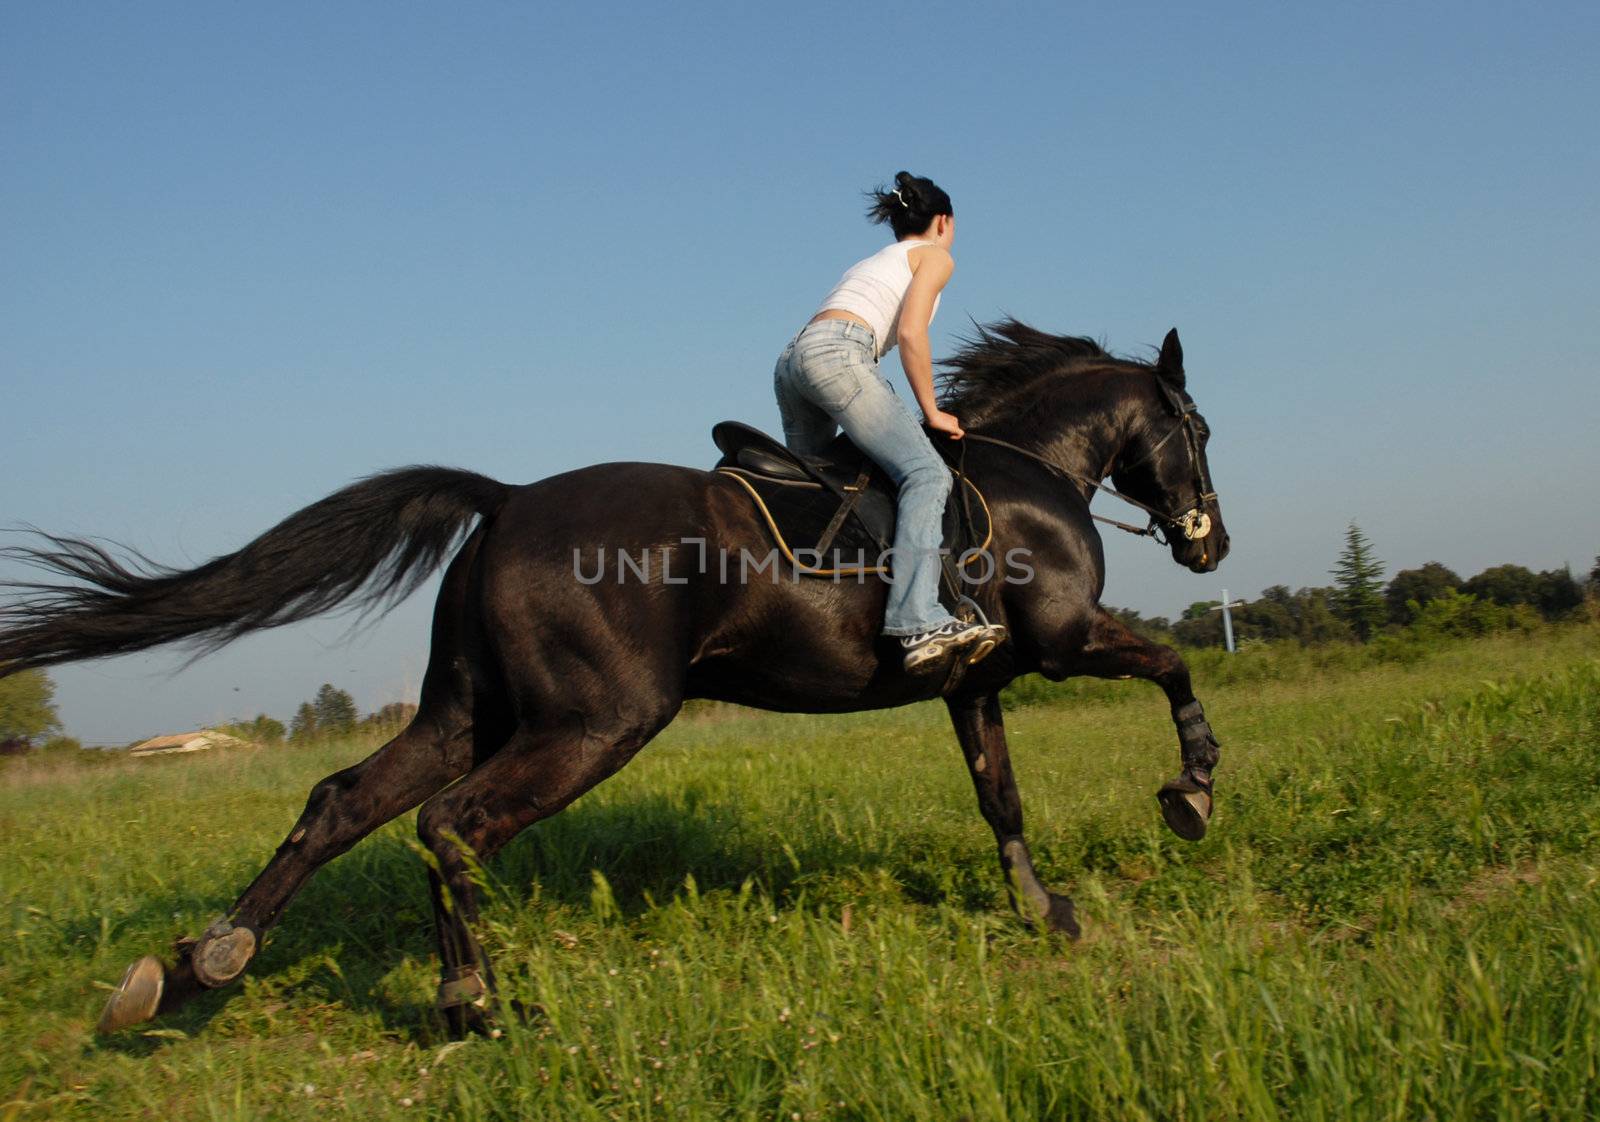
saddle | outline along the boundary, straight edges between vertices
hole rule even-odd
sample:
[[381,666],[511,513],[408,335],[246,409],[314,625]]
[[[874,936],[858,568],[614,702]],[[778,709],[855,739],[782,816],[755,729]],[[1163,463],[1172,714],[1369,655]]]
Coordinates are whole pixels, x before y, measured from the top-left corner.
[[[745,490],[764,519],[778,549],[800,575],[837,579],[887,573],[888,567],[879,561],[893,543],[898,491],[881,470],[843,435],[837,436],[822,458],[801,457],[762,431],[736,421],[722,421],[713,427],[712,437],[722,456],[713,470],[732,478]],[[993,530],[982,493],[959,471],[943,515],[944,576],[941,600],[948,596],[948,607],[961,597],[959,560],[964,551],[988,549]]]

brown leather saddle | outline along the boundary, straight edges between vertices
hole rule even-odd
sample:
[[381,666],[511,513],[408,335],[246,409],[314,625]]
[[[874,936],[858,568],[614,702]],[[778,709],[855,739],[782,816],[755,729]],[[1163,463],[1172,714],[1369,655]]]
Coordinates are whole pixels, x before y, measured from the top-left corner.
[[[713,426],[712,437],[722,456],[713,469],[734,479],[745,490],[763,518],[777,548],[801,575],[839,579],[885,572],[884,556],[893,542],[898,492],[882,471],[841,434],[822,458],[803,458],[767,434],[737,421],[724,421]],[[957,563],[967,551],[989,549],[993,530],[984,498],[970,479],[958,472],[944,514],[945,577],[941,597],[950,605],[961,596]]]

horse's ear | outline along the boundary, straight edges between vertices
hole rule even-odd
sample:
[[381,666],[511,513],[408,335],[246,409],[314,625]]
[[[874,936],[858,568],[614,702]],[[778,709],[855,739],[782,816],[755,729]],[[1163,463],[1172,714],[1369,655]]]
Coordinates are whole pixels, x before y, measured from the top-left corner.
[[1176,328],[1172,328],[1165,336],[1157,363],[1157,372],[1160,377],[1181,389],[1185,386],[1182,348]]

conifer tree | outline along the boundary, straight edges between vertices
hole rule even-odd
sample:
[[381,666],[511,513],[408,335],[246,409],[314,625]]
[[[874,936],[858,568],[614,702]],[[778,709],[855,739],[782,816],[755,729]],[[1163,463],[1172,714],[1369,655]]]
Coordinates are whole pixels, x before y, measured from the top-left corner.
[[315,713],[317,733],[325,736],[346,734],[354,729],[359,717],[359,711],[353,698],[349,693],[325,682],[320,688],[312,703]]
[[1370,542],[1352,520],[1347,529],[1345,548],[1331,572],[1335,579],[1333,603],[1336,614],[1348,624],[1360,640],[1366,642],[1383,623],[1388,613],[1380,579],[1385,565],[1375,557]]
[[317,717],[316,710],[310,702],[304,702],[298,708],[292,720],[290,731],[290,740],[296,743],[308,742],[318,737]]

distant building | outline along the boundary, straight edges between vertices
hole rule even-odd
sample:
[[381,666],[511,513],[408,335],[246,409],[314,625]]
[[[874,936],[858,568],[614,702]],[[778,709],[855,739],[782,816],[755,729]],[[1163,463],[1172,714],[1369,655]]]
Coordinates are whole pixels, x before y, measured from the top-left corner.
[[129,754],[136,757],[203,751],[218,747],[248,747],[248,743],[240,739],[215,730],[199,730],[195,731],[152,738],[131,747]]

